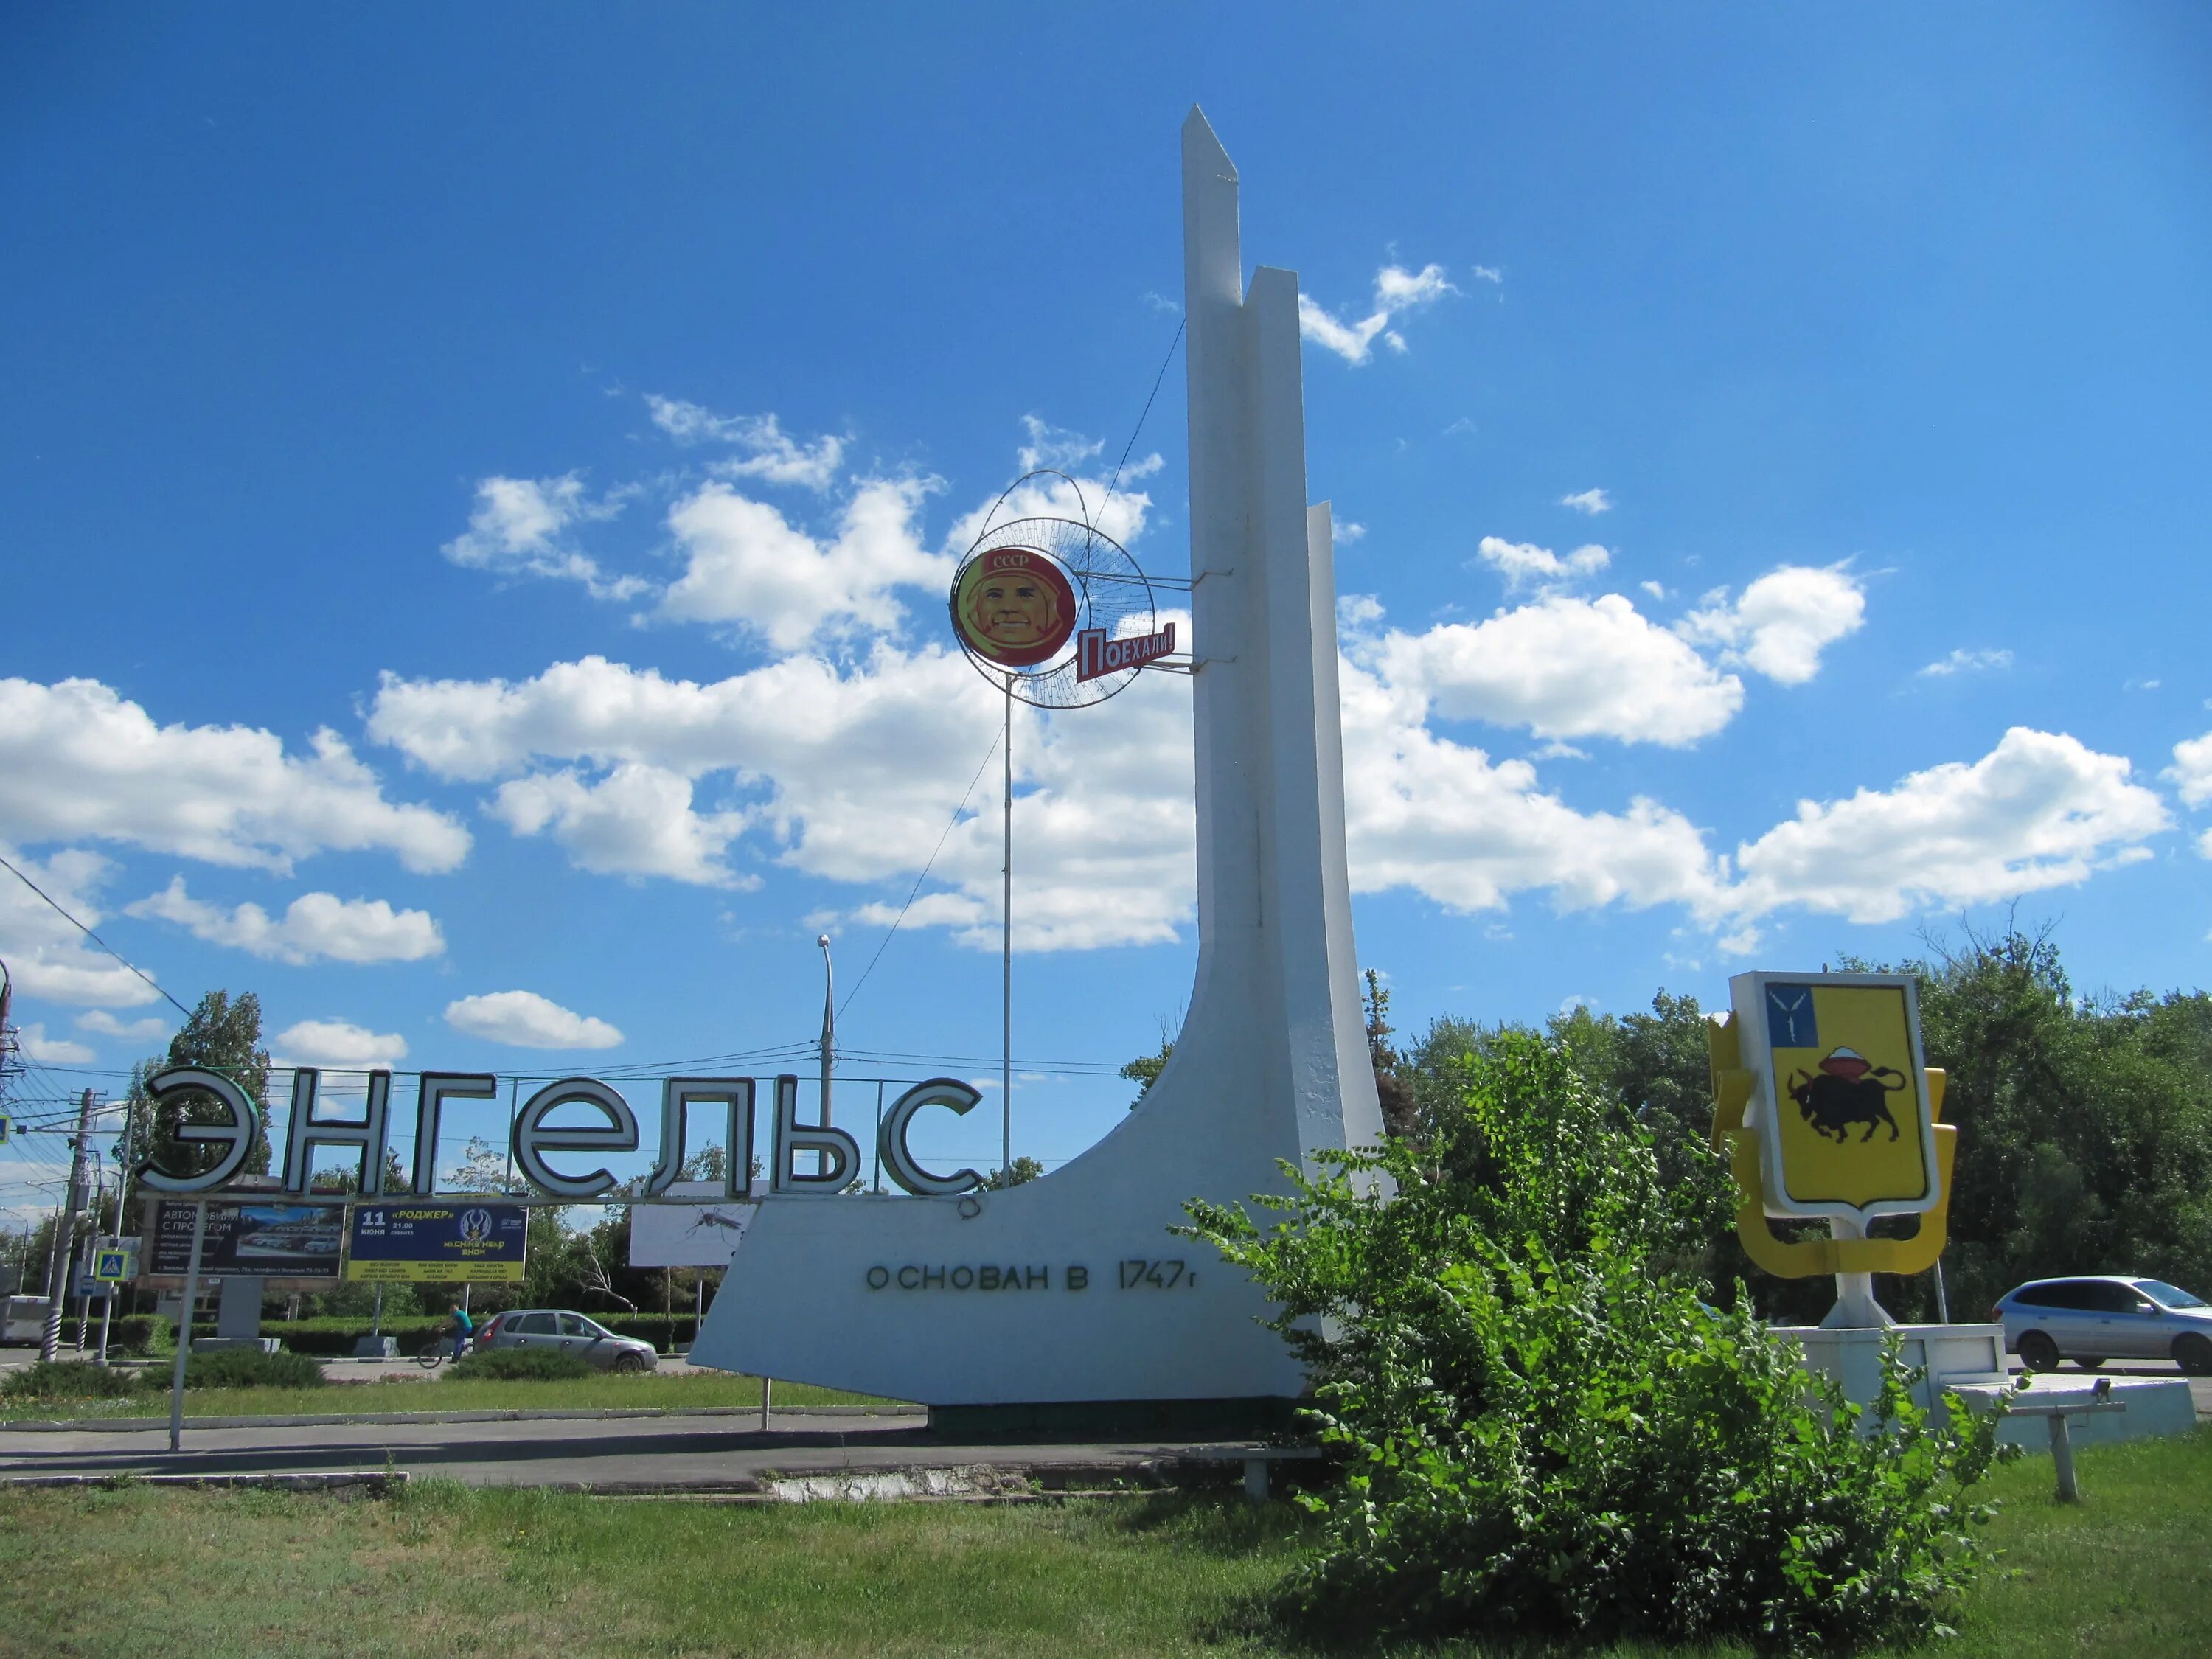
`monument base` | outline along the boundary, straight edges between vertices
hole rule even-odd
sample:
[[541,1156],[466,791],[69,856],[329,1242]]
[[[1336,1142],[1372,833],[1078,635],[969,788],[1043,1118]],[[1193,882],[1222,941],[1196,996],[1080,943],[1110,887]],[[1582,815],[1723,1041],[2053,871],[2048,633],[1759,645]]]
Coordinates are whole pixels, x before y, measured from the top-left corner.
[[[1915,1391],[1916,1403],[1934,1411],[1945,1390],[1956,1392],[1972,1409],[1986,1408],[2021,1378],[2008,1373],[2002,1324],[1969,1325],[1899,1325],[1887,1328],[1776,1328],[1773,1333],[1801,1345],[1808,1368],[1837,1379],[1853,1404],[1870,1404],[1881,1387],[1881,1352],[1887,1337],[1900,1339],[1904,1361],[1929,1373]],[[2125,1410],[2080,1416],[2069,1424],[2074,1444],[2106,1443],[2191,1431],[2197,1425],[2193,1397],[2185,1378],[2044,1373],[2024,1378],[2036,1404],[2087,1403],[2099,1387]],[[2047,1451],[2050,1431],[2044,1417],[2027,1410],[1999,1425],[1999,1441]]]
[[1944,1389],[1967,1382],[2002,1389],[2006,1367],[2002,1324],[1916,1324],[1873,1328],[1798,1327],[1774,1328],[1773,1334],[1797,1343],[1804,1352],[1806,1366],[1840,1382],[1847,1399],[1858,1406],[1873,1402],[1881,1386],[1881,1355],[1885,1342],[1893,1337],[1900,1340],[1905,1364],[1924,1369],[1928,1375],[1915,1391],[1916,1404],[1934,1410]]
[[1297,1432],[1297,1401],[1279,1395],[1249,1398],[1078,1401],[930,1407],[930,1431],[941,1440],[981,1443],[1024,1439],[1207,1441],[1274,1437]]

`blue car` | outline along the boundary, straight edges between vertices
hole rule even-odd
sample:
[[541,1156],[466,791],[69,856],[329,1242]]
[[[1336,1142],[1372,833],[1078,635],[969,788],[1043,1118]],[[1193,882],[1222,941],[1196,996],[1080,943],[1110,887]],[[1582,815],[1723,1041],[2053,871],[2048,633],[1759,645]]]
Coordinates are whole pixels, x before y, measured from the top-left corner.
[[2010,1291],[1991,1309],[1991,1322],[2004,1324],[2006,1347],[2033,1371],[2055,1370],[2063,1356],[2092,1370],[2111,1358],[2172,1360],[2191,1375],[2212,1375],[2212,1305],[2188,1292],[2156,1279],[2118,1274],[2034,1280]]

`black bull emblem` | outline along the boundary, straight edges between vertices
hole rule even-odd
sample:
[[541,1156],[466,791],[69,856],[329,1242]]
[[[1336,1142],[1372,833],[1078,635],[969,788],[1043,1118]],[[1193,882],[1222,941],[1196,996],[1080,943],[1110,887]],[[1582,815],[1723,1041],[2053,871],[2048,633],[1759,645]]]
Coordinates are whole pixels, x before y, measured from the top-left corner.
[[1818,1134],[1844,1143],[1852,1125],[1865,1124],[1861,1143],[1871,1141],[1877,1127],[1887,1124],[1891,1141],[1899,1139],[1899,1131],[1885,1097],[1909,1087],[1908,1079],[1893,1068],[1875,1067],[1855,1076],[1838,1075],[1825,1069],[1816,1076],[1801,1071],[1795,1073],[1788,1091],[1808,1122]]

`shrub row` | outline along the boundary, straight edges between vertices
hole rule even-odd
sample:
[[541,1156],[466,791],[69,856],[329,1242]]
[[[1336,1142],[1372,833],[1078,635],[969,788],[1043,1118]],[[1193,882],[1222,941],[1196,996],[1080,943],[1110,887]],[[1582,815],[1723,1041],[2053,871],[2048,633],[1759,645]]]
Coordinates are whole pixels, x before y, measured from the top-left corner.
[[[85,1360],[40,1361],[17,1370],[0,1382],[0,1394],[10,1399],[82,1400],[127,1396],[141,1391],[163,1391],[169,1386],[169,1374],[158,1369],[146,1371],[106,1367]],[[184,1380],[186,1389],[273,1387],[315,1388],[326,1384],[319,1364],[308,1356],[292,1352],[266,1353],[258,1350],[228,1350],[189,1356]]]
[[[351,1357],[359,1340],[370,1335],[369,1322],[357,1318],[320,1318],[292,1322],[264,1320],[262,1334],[281,1339],[290,1351],[327,1358]],[[696,1318],[691,1315],[592,1313],[588,1316],[615,1334],[647,1340],[662,1352],[690,1341],[696,1332]],[[445,1317],[415,1316],[382,1321],[380,1334],[394,1338],[403,1353],[411,1352],[448,1323]],[[479,1326],[490,1316],[477,1315]],[[212,1335],[211,1326],[203,1332]]]
[[[264,1317],[261,1334],[280,1339],[289,1352],[326,1358],[352,1357],[359,1340],[370,1335],[370,1321],[356,1316],[331,1316],[289,1322]],[[647,1340],[663,1352],[691,1341],[698,1322],[694,1315],[594,1313],[588,1316],[615,1334]],[[110,1329],[110,1353],[164,1354],[174,1352],[173,1322],[157,1315],[143,1314],[115,1317]],[[446,1316],[410,1316],[381,1321],[380,1334],[395,1338],[402,1352],[410,1352],[448,1323]],[[203,1319],[195,1322],[194,1335],[210,1338],[216,1334],[214,1322]],[[479,1325],[490,1316],[478,1316]]]
[[501,1381],[568,1381],[593,1376],[596,1369],[580,1356],[558,1350],[517,1348],[474,1352],[453,1365],[448,1375],[454,1379]]

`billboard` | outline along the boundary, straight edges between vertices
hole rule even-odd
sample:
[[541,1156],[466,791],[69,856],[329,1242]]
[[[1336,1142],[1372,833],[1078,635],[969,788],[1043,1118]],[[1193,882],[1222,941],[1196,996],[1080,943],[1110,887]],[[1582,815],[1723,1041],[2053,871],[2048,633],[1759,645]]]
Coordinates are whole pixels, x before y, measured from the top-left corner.
[[[276,1202],[234,1204],[208,1203],[200,1267],[203,1277],[218,1277],[336,1280],[339,1277],[343,1206]],[[188,1202],[164,1200],[156,1205],[152,1272],[155,1276],[183,1278],[189,1271],[197,1205]]]
[[525,1277],[528,1211],[523,1205],[494,1201],[423,1204],[404,1201],[389,1204],[362,1204],[354,1211],[345,1273],[350,1281],[520,1283]]
[[692,1205],[636,1205],[630,1209],[630,1265],[634,1267],[726,1267],[759,1208],[757,1203],[723,1198],[720,1182],[673,1182],[665,1195],[673,1199],[697,1194],[703,1201]]

